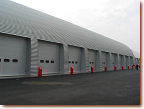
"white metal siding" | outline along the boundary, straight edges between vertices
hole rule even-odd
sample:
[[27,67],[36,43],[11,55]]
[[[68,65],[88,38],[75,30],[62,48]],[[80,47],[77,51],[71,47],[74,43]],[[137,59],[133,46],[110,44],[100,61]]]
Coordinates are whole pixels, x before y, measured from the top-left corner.
[[99,55],[100,59],[99,61],[100,65],[100,72],[102,66],[102,71],[104,66],[104,65],[108,65],[112,66],[109,64],[110,60],[109,56],[107,53],[113,53],[125,55],[129,56],[133,56],[131,49],[125,45],[119,42],[115,41],[97,33],[88,30],[72,24],[63,20],[54,17],[40,12],[13,2],[9,0],[0,0],[0,34],[5,34],[14,35],[20,37],[26,37],[31,39],[31,67],[31,74],[37,74],[39,62],[38,44],[38,40],[50,41],[51,42],[59,43],[63,44],[64,48],[63,47],[64,53],[59,55],[65,55],[62,59],[65,61],[60,63],[62,64],[63,62],[64,66],[60,71],[64,70],[64,72],[68,72],[69,67],[68,60],[68,50],[69,50],[67,46],[70,45],[74,46],[81,47],[86,50],[84,52],[85,54],[81,56],[85,59],[81,59],[81,64],[79,69],[82,71],[88,71],[89,67],[88,63],[89,63],[87,51],[86,49],[90,49],[102,51],[107,52],[105,57],[103,54],[102,59],[102,61],[106,61],[104,62],[106,63],[101,66],[101,55]]
[[[1,18],[0,27],[0,33],[4,33],[11,34],[24,37],[28,37],[30,38],[34,36],[38,39],[45,40],[53,42],[66,44],[76,46],[92,49],[104,51],[109,52],[117,53],[125,55],[129,55],[133,56],[133,54],[131,50],[126,46],[121,43],[108,38],[96,33],[80,27],[60,19],[54,17],[40,12],[8,0],[0,0],[0,20]],[[104,44],[107,43],[106,45]]]

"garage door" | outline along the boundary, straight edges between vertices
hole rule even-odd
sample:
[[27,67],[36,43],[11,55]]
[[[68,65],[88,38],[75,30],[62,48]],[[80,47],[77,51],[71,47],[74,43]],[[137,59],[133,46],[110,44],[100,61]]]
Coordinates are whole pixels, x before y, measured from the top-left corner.
[[119,64],[121,68],[122,66],[122,55],[119,55]]
[[133,64],[133,57],[130,57],[130,66],[134,65]]
[[44,41],[40,41],[38,42],[39,56],[39,64],[42,68],[42,72],[43,74],[56,73],[60,72],[60,63],[59,65],[60,61],[60,57],[59,59],[60,55],[60,52],[59,47],[60,49],[60,44],[53,43]]
[[81,54],[82,48],[71,46],[70,45],[68,50],[69,50],[68,56],[69,58],[69,70],[70,72],[70,67],[73,66],[74,68],[74,72],[80,72],[81,70],[80,71],[81,59]]
[[101,55],[102,66],[103,70],[106,65],[108,68],[108,53],[106,52],[102,52]]
[[118,66],[118,59],[117,54],[112,53],[111,56],[111,60],[113,68],[114,66]]
[[26,65],[26,53],[27,43],[27,39],[19,37],[12,36],[0,35],[0,75],[5,76],[21,75],[25,75],[26,73],[25,67]]
[[123,65],[124,67],[124,56],[123,55],[119,55],[119,61],[120,69]]
[[129,60],[127,55],[126,58],[126,68],[129,64]]
[[89,72],[91,70],[91,66],[95,67],[94,68],[94,72],[96,69],[96,61],[97,63],[96,58],[96,53],[98,53],[94,50],[88,50],[88,54],[89,62]]

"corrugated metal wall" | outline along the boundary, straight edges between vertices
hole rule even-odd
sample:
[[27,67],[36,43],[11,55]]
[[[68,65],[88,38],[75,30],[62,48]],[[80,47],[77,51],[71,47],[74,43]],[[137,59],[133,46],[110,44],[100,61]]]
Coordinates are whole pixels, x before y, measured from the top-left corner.
[[[0,33],[19,36],[20,37],[25,37],[30,38],[31,42],[31,50],[30,48],[31,54],[31,74],[37,74],[38,70],[38,56],[39,58],[38,49],[38,40],[42,40],[47,41],[54,42],[62,44],[61,51],[60,55],[63,55],[63,61],[64,59],[63,65],[59,68],[61,68],[61,72],[63,72],[67,75],[69,69],[68,62],[68,49],[69,51],[68,45],[76,46],[79,47],[83,47],[82,51],[81,70],[82,72],[86,72],[89,70],[88,49],[98,50],[97,57],[98,55],[97,63],[98,71],[103,71],[104,69],[104,65],[102,64],[102,60],[106,59],[105,61],[109,68],[110,71],[111,67],[110,61],[111,57],[111,53],[122,54],[120,55],[127,56],[132,56],[133,58],[133,54],[131,50],[126,46],[125,45],[96,33],[80,27],[65,21],[40,12],[24,6],[18,4],[8,0],[0,0]],[[103,51],[108,54],[105,57],[101,51]]]

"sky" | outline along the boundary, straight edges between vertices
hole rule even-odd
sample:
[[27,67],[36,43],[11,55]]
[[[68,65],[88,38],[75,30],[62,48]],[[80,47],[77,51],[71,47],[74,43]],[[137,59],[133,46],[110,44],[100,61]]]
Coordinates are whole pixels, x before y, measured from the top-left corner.
[[43,12],[56,17],[67,21],[80,26],[82,27],[103,35],[110,38],[115,40],[121,42],[129,47],[133,51],[135,56],[139,58],[140,52],[140,1],[138,0],[11,0],[16,2],[32,8]]

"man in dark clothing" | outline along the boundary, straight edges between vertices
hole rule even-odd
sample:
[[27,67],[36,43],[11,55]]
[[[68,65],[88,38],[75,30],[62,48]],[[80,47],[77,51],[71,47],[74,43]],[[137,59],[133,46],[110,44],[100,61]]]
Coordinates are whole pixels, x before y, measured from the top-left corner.
[[136,70],[138,70],[139,66],[140,65],[136,65]]

